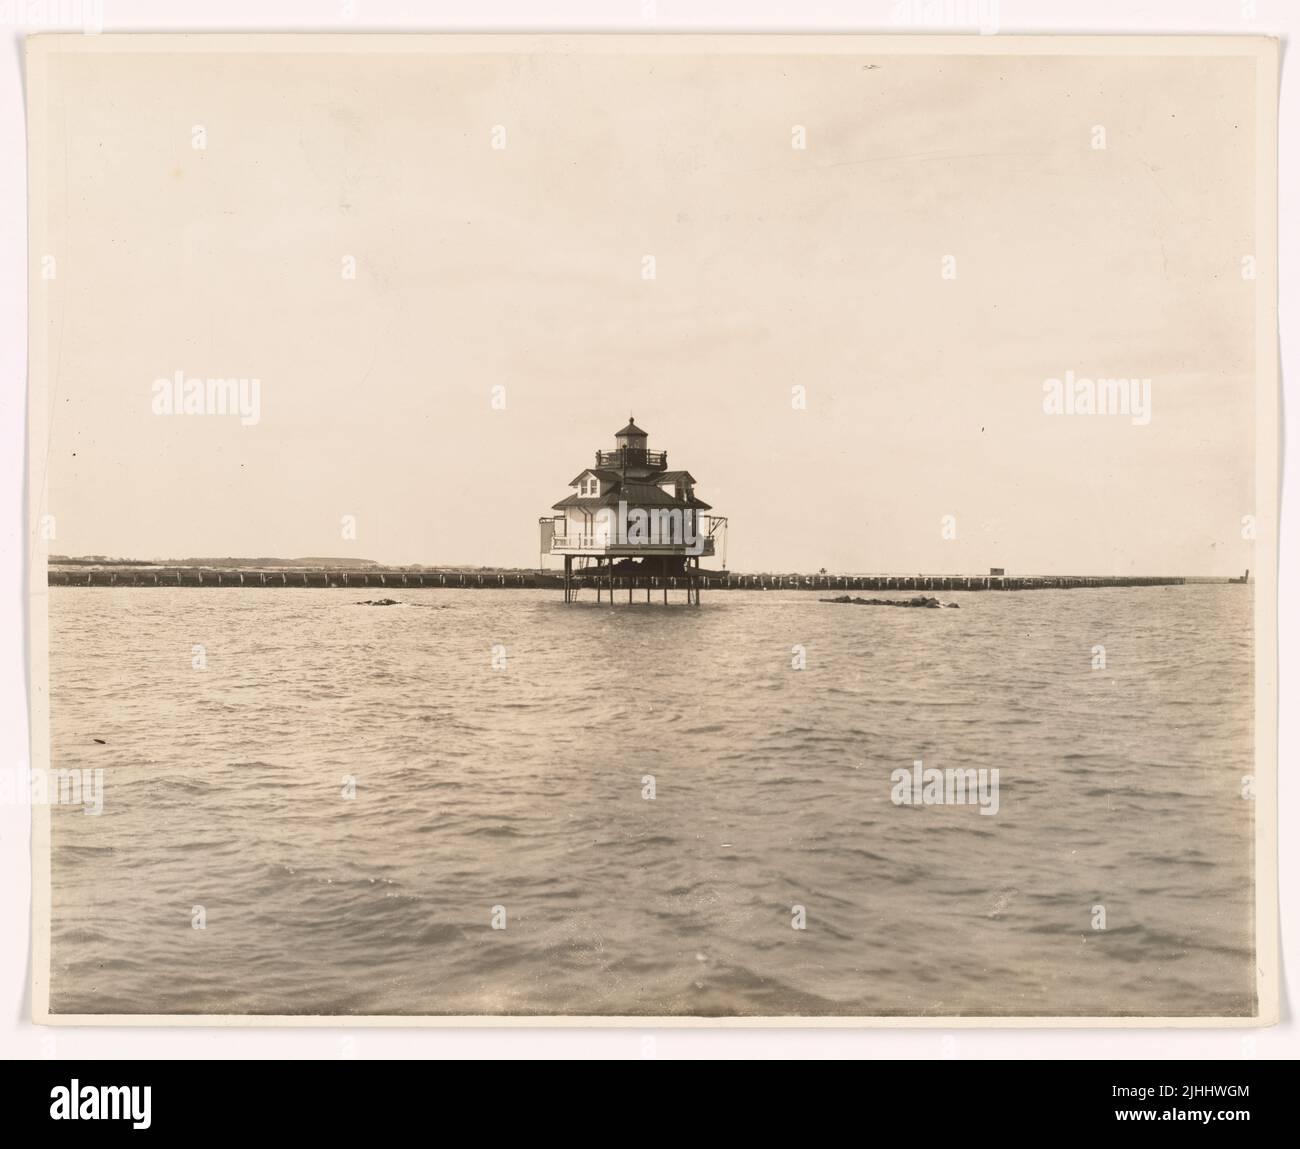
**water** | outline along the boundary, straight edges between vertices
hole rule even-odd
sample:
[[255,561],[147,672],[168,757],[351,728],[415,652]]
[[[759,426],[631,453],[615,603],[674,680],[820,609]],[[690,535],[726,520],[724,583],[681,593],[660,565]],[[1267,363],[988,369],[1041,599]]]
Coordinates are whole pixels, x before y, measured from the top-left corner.
[[[106,771],[103,814],[54,808],[51,1006],[54,1012],[461,1014],[1223,1015],[1253,1013],[1253,803],[1241,798],[1241,778],[1252,771],[1251,587],[1193,586],[945,595],[963,609],[939,611],[820,604],[813,592],[706,592],[703,607],[562,605],[558,591],[387,590],[407,607],[355,606],[375,590],[50,588],[53,764]],[[890,772],[917,759],[927,766],[1000,769],[1000,810],[892,804]],[[792,929],[793,906],[805,906],[806,930]],[[806,670],[791,669],[795,645],[806,648]],[[1106,670],[1091,668],[1096,644],[1105,645]],[[208,668],[193,669],[194,645],[204,646]],[[205,908],[206,929],[192,929],[193,907]],[[504,907],[506,929],[492,929],[493,907]],[[1107,929],[1092,929],[1095,907],[1104,906]]]

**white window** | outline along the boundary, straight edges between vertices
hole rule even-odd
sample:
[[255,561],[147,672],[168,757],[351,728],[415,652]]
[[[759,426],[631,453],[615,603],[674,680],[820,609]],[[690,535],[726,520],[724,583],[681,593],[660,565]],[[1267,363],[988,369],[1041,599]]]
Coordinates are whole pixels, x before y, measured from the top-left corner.
[[579,492],[582,497],[596,497],[599,493],[599,481],[593,477],[589,477],[581,482]]

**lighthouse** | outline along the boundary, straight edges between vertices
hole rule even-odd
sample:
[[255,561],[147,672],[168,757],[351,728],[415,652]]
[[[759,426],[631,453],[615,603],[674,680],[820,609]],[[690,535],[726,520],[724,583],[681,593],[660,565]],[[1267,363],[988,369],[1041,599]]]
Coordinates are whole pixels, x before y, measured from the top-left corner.
[[549,536],[549,552],[564,559],[565,602],[574,602],[579,586],[595,585],[598,603],[606,590],[612,605],[615,587],[627,589],[630,603],[635,588],[645,588],[648,602],[653,588],[660,587],[666,604],[670,587],[685,588],[687,602],[698,605],[702,573],[699,559],[716,554],[715,537],[725,531],[727,519],[707,513],[713,509],[695,494],[696,479],[686,470],[668,470],[668,452],[649,449],[647,432],[630,415],[627,425],[615,433],[613,450],[595,450],[594,464],[583,469],[569,483],[570,493],[551,507],[555,514],[541,523]]

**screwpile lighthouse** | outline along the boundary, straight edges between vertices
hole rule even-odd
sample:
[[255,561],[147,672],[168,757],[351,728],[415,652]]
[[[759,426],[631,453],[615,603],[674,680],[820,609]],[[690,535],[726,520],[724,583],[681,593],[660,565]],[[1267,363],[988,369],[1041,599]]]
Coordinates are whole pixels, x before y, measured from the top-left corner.
[[666,604],[670,587],[685,588],[688,602],[698,605],[701,578],[700,557],[715,555],[715,536],[725,531],[727,519],[704,513],[713,509],[695,495],[696,480],[687,470],[668,471],[667,451],[648,450],[648,435],[630,416],[628,424],[616,433],[614,450],[596,450],[595,463],[570,480],[571,494],[553,505],[554,517],[542,520],[544,537],[549,534],[549,553],[564,557],[565,602],[574,602],[579,586],[595,585],[598,602],[606,589],[612,605],[615,586],[627,588],[630,603],[634,587],[645,587],[648,602],[653,588],[661,586]]

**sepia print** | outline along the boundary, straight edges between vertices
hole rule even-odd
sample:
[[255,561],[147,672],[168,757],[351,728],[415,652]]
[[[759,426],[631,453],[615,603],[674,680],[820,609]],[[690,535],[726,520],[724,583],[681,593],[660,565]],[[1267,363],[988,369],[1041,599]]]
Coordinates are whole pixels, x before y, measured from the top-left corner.
[[1275,1020],[1276,42],[1260,38],[620,36],[41,35],[28,40],[31,299],[30,514],[36,1019],[48,1022],[480,1022],[1256,1024]]

